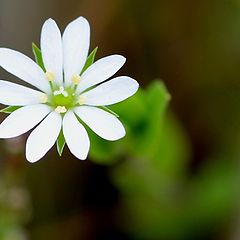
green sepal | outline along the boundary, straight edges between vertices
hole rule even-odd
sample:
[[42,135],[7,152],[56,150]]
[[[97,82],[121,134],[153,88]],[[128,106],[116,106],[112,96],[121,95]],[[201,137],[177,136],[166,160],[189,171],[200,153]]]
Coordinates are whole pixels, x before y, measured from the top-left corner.
[[46,72],[45,66],[44,65],[41,51],[34,42],[33,44],[32,42],[32,49],[35,59],[36,63],[41,67],[44,72]]
[[64,137],[62,129],[61,130],[58,137],[57,142],[57,149],[59,156],[62,156],[62,153],[66,142]]
[[92,65],[95,59],[96,54],[98,49],[98,47],[96,47],[90,54],[87,59],[85,64],[82,70],[80,75],[82,75],[87,69],[89,67]]
[[23,106],[9,106],[5,108],[0,110],[0,112],[4,113],[8,113],[9,114],[17,110]]

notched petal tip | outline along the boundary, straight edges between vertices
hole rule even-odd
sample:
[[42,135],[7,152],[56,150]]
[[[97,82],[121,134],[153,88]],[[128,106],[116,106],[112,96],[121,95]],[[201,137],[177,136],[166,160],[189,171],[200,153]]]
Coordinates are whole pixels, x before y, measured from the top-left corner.
[[121,136],[119,136],[119,138],[112,141],[114,141],[119,140],[125,137],[126,135],[126,131],[124,127],[123,126],[123,131]]
[[76,156],[76,158],[82,161],[83,161],[87,160],[88,154],[87,155],[82,157]]
[[125,64],[127,59],[125,59],[127,58],[122,55],[118,54],[111,55],[114,57],[114,56],[120,59],[118,60],[122,62],[122,66],[123,65]]
[[88,21],[85,17],[81,16],[72,21],[74,22],[77,21],[75,22],[79,21],[77,22],[82,22],[88,25],[90,25]]
[[48,18],[45,22],[45,23],[49,22],[56,23],[56,21],[54,19],[50,18]]
[[[114,61],[116,63],[118,63],[120,68],[125,64],[127,59],[123,55],[117,54],[114,54],[107,56],[101,59],[108,59]],[[101,60],[100,58],[99,60]]]
[[47,26],[55,26],[53,27],[57,26],[57,24],[55,20],[51,18],[48,19],[43,23],[42,30]]
[[123,139],[126,135],[126,133],[125,128],[121,135],[118,136],[113,138],[106,138],[108,139],[104,138],[102,138],[108,141],[113,142]]
[[87,30],[88,29],[89,32],[90,30],[90,24],[87,19],[82,16],[79,17],[72,21],[67,25],[67,28],[71,26],[78,25],[84,26]]
[[139,89],[140,84],[134,79],[132,79],[135,85],[136,91]]
[[30,163],[32,164],[37,162],[42,158],[35,158],[32,156],[30,155],[32,154],[27,153],[27,150],[26,152],[26,160]]
[[138,90],[140,85],[136,80],[128,76],[123,76],[124,78],[128,80],[129,89],[131,86],[132,92],[132,94],[130,96],[134,95]]

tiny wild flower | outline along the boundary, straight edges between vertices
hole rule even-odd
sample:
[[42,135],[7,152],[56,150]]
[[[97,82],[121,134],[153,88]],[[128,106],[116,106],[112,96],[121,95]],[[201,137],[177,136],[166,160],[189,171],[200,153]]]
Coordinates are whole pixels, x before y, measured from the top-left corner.
[[139,86],[136,80],[126,76],[122,76],[107,80],[111,77],[123,66],[126,60],[122,55],[113,55],[105,57],[93,63],[96,50],[88,56],[90,41],[90,27],[88,22],[84,17],[79,17],[67,26],[62,36],[58,27],[55,21],[51,19],[47,20],[42,27],[41,38],[41,50],[34,46],[34,52],[36,57],[37,63],[36,63],[28,57],[14,50],[4,48],[0,48],[0,66],[10,73],[29,84],[35,87],[35,89],[23,86],[0,79],[0,103],[8,106],[7,110],[12,113],[0,124],[0,138],[10,138],[18,136],[25,133],[35,127],[27,139],[26,148],[26,157],[29,162],[36,162],[42,158],[56,142],[61,145],[59,151],[60,155],[65,142],[73,155],[82,160],[86,159],[89,151],[90,143],[87,132],[82,124],[83,121],[91,130],[104,139],[111,141],[117,140],[125,136],[125,130],[122,124],[114,114],[101,108],[110,105],[123,101],[133,95],[137,90]]

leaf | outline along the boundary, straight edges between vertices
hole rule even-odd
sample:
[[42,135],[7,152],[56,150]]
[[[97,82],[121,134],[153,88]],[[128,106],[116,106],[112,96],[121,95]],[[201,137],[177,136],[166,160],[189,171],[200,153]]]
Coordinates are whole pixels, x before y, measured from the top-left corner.
[[57,149],[59,156],[62,156],[62,153],[66,142],[64,137],[62,129],[61,130],[57,140]]
[[32,50],[35,57],[36,63],[42,68],[45,73],[46,71],[46,70],[44,66],[42,55],[41,51],[34,42],[33,44],[32,42]]
[[145,157],[149,158],[155,155],[159,147],[159,141],[166,109],[170,100],[170,96],[165,86],[161,81],[158,80],[153,82],[149,85],[147,89],[139,89],[137,93],[132,97],[123,102],[113,106],[111,108],[119,114],[121,120],[124,124],[125,127],[128,127],[128,133],[126,137],[126,142],[132,155],[140,157]]
[[121,140],[115,142],[111,142],[103,139],[98,136],[93,132],[92,131],[88,131],[92,146],[89,153],[90,155],[91,160],[95,163],[103,165],[111,165],[118,161],[120,156],[124,153],[124,149],[122,147]]
[[0,112],[7,113],[11,113],[22,107],[23,106],[9,106],[5,108],[0,110]]
[[145,131],[142,136],[143,140],[141,146],[142,144],[141,151],[138,152],[149,157],[155,155],[158,150],[159,146],[159,140],[161,137],[162,128],[164,124],[164,120],[166,109],[168,105],[171,98],[171,97],[162,81],[155,81],[147,88],[146,92],[146,96],[145,100],[147,105],[148,111],[146,122],[147,124],[145,130]]
[[134,132],[134,135],[139,134],[134,130],[138,128],[139,124],[141,121],[140,120],[144,119],[147,114],[148,114],[148,110],[144,98],[145,100],[145,90],[144,90],[140,88],[135,95],[131,97],[120,103],[111,106],[111,110],[115,112],[120,116],[120,120],[122,121],[129,126],[132,130],[131,132]]
[[90,54],[87,59],[85,64],[80,75],[82,75],[87,69],[89,67],[92,65],[95,59],[96,54],[98,49],[98,47],[96,47]]
[[191,159],[191,152],[190,143],[188,138],[181,123],[175,115],[171,112],[167,112],[161,132],[159,139],[159,145],[153,160],[154,167],[158,169],[163,173],[165,178],[167,182],[178,180],[183,176],[188,160]]

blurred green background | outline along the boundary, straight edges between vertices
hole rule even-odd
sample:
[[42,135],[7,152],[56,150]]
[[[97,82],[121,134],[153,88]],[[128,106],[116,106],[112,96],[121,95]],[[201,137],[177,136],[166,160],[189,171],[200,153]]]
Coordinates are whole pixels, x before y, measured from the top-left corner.
[[[118,113],[127,130],[127,136],[121,141],[110,143],[100,139],[89,131],[91,138],[91,151],[88,161],[79,161],[72,156],[66,147],[62,158],[59,158],[55,147],[37,164],[29,164],[25,159],[24,152],[26,136],[0,142],[0,240],[48,240],[52,239],[71,240],[215,240],[240,240],[240,124],[240,67],[240,0],[148,0],[67,0],[0,0],[0,45],[18,50],[32,57],[31,42],[39,43],[40,32],[43,22],[50,17],[56,20],[62,30],[72,20],[81,15],[90,21],[92,34],[91,39],[91,49],[99,45],[97,58],[116,53],[123,54],[128,60],[126,65],[118,74],[129,75],[139,81],[141,88],[133,98],[110,108]],[[15,78],[0,70],[0,78],[15,81]],[[5,115],[1,114],[0,119],[4,119]]]

